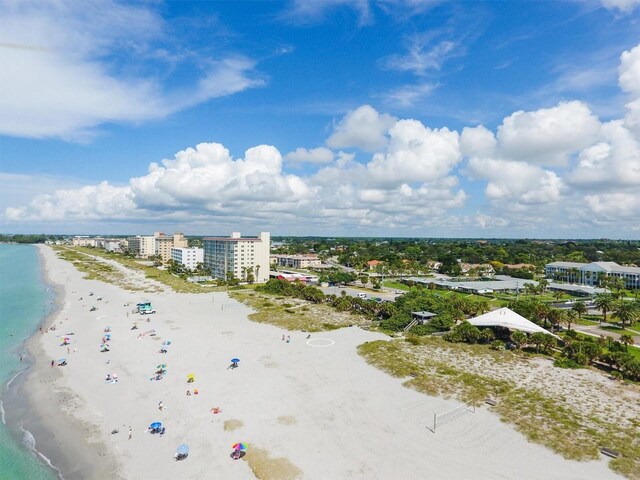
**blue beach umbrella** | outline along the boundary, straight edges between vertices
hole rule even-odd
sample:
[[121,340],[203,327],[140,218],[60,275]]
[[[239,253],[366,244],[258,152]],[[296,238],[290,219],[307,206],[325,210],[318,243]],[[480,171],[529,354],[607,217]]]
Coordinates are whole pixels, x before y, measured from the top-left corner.
[[153,429],[157,429],[161,428],[162,424],[161,422],[154,422],[150,424],[150,428]]
[[182,444],[178,446],[176,452],[183,455],[188,454],[189,450],[189,446],[186,444]]
[[234,358],[230,360],[232,361],[230,362],[235,363],[237,363],[241,360],[237,358]]

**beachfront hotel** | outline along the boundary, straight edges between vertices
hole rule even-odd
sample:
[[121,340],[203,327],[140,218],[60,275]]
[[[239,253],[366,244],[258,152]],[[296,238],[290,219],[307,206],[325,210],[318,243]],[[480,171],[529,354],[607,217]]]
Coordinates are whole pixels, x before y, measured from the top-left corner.
[[550,263],[545,266],[545,276],[552,279],[565,282],[594,286],[599,286],[602,278],[622,279],[625,283],[625,288],[630,289],[636,289],[640,288],[640,267],[622,266],[614,262],[593,262],[588,264],[584,263],[568,262],[559,261]]
[[204,261],[205,266],[210,270],[213,277],[226,280],[230,276],[242,280],[247,279],[247,270],[250,269],[256,283],[265,283],[269,278],[270,238],[269,232],[262,232],[256,237],[242,237],[239,232],[233,232],[230,237],[208,237],[203,239]]
[[191,247],[186,248],[182,247],[171,247],[171,258],[177,263],[190,270],[195,270],[199,263],[204,263],[204,252],[203,248]]

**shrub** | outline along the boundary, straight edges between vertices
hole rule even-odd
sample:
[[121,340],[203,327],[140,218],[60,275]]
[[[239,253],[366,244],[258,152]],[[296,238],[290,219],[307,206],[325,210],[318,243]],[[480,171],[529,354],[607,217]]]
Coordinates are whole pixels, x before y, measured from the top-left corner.
[[562,356],[557,358],[554,362],[554,366],[561,368],[574,369],[582,368],[582,366],[573,360],[567,357]]

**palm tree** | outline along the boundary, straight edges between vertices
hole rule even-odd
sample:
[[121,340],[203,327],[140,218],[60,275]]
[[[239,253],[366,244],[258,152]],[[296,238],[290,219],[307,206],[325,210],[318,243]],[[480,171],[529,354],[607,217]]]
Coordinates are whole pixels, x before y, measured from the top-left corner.
[[511,333],[511,340],[516,344],[516,348],[519,350],[525,345],[527,341],[527,334],[521,331],[517,330]]
[[567,325],[567,330],[569,331],[571,330],[571,326],[578,318],[578,314],[573,310],[568,310],[562,313],[564,313],[564,314],[561,318],[561,322]]
[[582,316],[583,314],[587,313],[587,308],[585,302],[581,300],[579,300],[573,305],[572,309],[577,315],[579,320],[582,320]]
[[552,308],[549,311],[548,315],[548,319],[551,323],[552,325],[556,326],[562,323],[563,311],[558,309]]
[[630,302],[622,300],[615,303],[612,311],[613,315],[619,319],[622,324],[623,329],[626,323],[630,324],[634,323],[638,316],[638,312],[634,305]]
[[634,345],[634,339],[632,335],[628,334],[624,334],[620,336],[619,341],[623,344],[625,345],[625,351],[628,351],[628,346],[630,345]]
[[549,349],[556,345],[556,341],[554,337],[551,335],[544,335],[544,338],[542,344],[543,348],[546,353],[548,353]]
[[536,353],[539,353],[540,346],[544,343],[545,338],[543,337],[548,336],[542,332],[536,332],[530,335],[530,341],[535,345],[536,349]]
[[614,300],[612,295],[607,293],[596,294],[594,305],[603,312],[603,321],[606,322],[607,318],[607,312],[611,310],[613,306]]

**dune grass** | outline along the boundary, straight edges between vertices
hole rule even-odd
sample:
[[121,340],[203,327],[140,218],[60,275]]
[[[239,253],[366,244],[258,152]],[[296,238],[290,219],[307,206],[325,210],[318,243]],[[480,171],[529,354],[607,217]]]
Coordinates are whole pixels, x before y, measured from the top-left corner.
[[355,324],[365,324],[369,322],[363,317],[343,312],[338,312],[330,306],[322,304],[315,304],[301,300],[281,297],[251,290],[229,292],[230,296],[257,311],[249,315],[249,319],[256,322],[272,324],[287,330],[296,330],[310,332],[316,332],[332,330]]
[[404,340],[367,342],[358,347],[358,352],[369,363],[398,378],[408,378],[403,385],[432,396],[440,396],[456,398],[465,402],[481,402],[488,397],[499,398],[498,404],[491,408],[500,415],[502,420],[513,425],[532,442],[544,445],[568,459],[581,460],[599,459],[599,449],[604,446],[621,452],[622,456],[609,462],[610,468],[629,478],[640,479],[640,437],[638,433],[640,418],[629,427],[623,428],[614,421],[607,421],[602,418],[583,414],[566,403],[544,395],[537,389],[520,387],[515,382],[469,372],[460,365],[452,365],[429,357],[429,348],[463,348],[468,355],[489,355],[503,362],[518,361],[511,352],[494,352],[483,346],[473,345],[448,344],[441,339],[425,338],[418,341],[408,342]]

